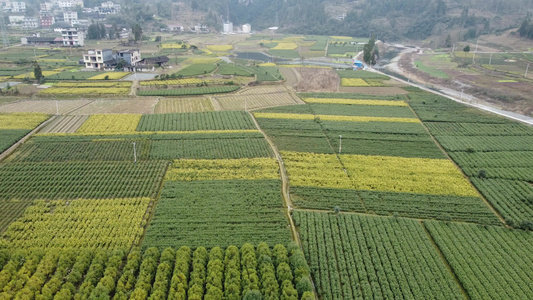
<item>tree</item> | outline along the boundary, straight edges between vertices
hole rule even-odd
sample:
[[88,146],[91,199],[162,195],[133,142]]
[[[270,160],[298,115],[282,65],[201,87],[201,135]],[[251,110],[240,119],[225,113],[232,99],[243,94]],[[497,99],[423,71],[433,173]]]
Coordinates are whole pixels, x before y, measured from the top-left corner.
[[136,23],[133,27],[133,31],[135,42],[137,42],[141,40],[143,33],[142,29],[139,23]]
[[368,64],[375,65],[379,56],[379,52],[376,45],[376,41],[374,36],[373,33],[368,43],[364,45],[363,52],[363,60]]
[[40,82],[42,77],[43,77],[41,68],[37,62],[35,62],[33,63],[34,69],[34,77]]
[[106,31],[105,25],[102,23],[100,23],[99,26],[99,37],[101,38],[105,38],[107,34]]
[[470,50],[471,50],[469,45],[468,45],[464,47],[463,50],[465,52],[470,52]]
[[452,46],[452,42],[450,34],[448,34],[444,44],[444,47],[448,48]]
[[89,25],[87,35],[87,39],[99,39],[100,37],[100,32],[98,24],[92,23],[93,24]]

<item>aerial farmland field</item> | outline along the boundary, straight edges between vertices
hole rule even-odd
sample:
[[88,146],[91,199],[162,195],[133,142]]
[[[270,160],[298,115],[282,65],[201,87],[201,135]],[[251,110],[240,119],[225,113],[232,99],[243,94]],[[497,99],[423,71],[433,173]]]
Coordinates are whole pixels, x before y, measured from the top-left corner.
[[[83,52],[43,49],[0,52],[0,65],[38,54],[47,78],[29,97],[5,88],[11,100],[0,102],[0,299],[280,299],[285,300],[400,299],[532,299],[533,258],[530,250],[533,243],[533,127],[409,86],[379,72],[330,68],[323,65],[292,65],[285,61],[263,63],[230,55],[242,48],[261,57],[269,54],[303,63],[307,53],[313,52],[331,64],[346,65],[339,59],[356,51],[361,38],[337,36],[255,35],[176,35],[164,33],[160,44],[151,40],[140,46],[147,56],[169,55],[169,65],[152,70],[157,76],[150,80],[123,79],[129,72],[123,70],[92,72],[70,64]],[[32,75],[32,65],[21,65],[19,72],[0,67],[8,82]],[[423,63],[418,66],[427,72],[433,71]]]

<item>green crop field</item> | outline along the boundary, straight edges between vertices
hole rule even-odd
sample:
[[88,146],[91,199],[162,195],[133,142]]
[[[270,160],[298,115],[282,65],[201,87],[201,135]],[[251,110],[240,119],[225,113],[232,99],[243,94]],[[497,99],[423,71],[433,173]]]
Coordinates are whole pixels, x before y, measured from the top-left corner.
[[[293,35],[277,32],[248,35],[186,34],[147,31],[138,47],[144,58],[167,55],[170,61],[131,81],[117,79],[129,72],[87,72],[74,66],[83,54],[82,48],[11,47],[0,54],[0,81],[11,86],[1,91],[0,112],[0,299],[224,300],[479,299],[533,299],[533,127],[398,82],[376,72],[354,70],[288,69],[281,58],[303,60],[313,57],[343,67],[357,51],[361,51],[366,37]],[[476,53],[479,69],[508,72],[491,81],[505,87],[518,87],[527,97],[527,78],[509,78],[533,56],[509,52],[495,53],[489,66],[490,53]],[[453,58],[446,54],[419,56],[418,69],[438,77],[437,68],[456,77],[478,79],[469,68],[459,75],[456,66],[472,60],[472,54],[455,52]],[[122,49],[117,39],[90,40],[89,49]],[[41,66],[46,82],[35,80],[33,60]],[[338,84],[323,88],[321,80]],[[392,53],[381,53],[384,59],[392,59]]]

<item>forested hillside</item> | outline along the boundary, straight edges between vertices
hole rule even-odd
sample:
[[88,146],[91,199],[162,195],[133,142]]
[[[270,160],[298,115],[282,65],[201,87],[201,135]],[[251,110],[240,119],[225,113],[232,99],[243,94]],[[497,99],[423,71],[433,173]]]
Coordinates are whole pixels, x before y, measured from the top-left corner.
[[[510,28],[519,27],[528,12],[533,11],[533,0],[471,0],[467,1],[451,0],[385,0],[381,1],[365,0],[354,1],[344,0],[182,0],[173,0],[177,6],[190,8],[199,13],[205,13],[205,23],[215,26],[228,17],[235,24],[251,23],[253,29],[260,30],[273,26],[279,26],[279,30],[283,32],[306,34],[365,36],[372,31],[381,39],[396,40],[407,38],[412,39],[424,39],[433,35],[442,35],[453,31],[458,39],[466,39],[489,33],[495,33]],[[341,17],[346,14],[343,21],[336,18]]]

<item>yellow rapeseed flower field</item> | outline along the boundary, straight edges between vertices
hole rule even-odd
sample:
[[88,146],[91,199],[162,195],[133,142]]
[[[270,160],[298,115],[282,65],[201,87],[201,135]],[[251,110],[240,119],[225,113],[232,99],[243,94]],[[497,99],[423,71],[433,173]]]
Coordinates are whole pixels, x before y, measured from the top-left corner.
[[293,50],[299,47],[298,46],[296,43],[292,42],[280,42],[282,43],[278,43],[278,45],[271,49],[276,50]]
[[77,133],[85,134],[89,133],[98,134],[114,133],[118,134],[131,133],[135,133],[139,122],[142,115],[138,114],[98,114],[96,115],[91,115],[82,125],[76,132]]
[[406,102],[402,101],[381,100],[365,99],[347,99],[325,98],[305,98],[304,101],[308,103],[313,103],[336,104],[362,105],[386,106],[401,106],[403,107],[408,106]]
[[120,79],[124,77],[129,74],[131,73],[127,72],[107,72],[102,74],[101,74],[88,78],[88,80],[103,80],[107,77],[106,76],[111,80]]
[[206,45],[206,47],[210,50],[217,52],[226,52],[233,49],[233,46],[231,45]]
[[248,158],[244,159],[225,159],[213,160],[191,159],[182,159],[174,161],[165,176],[165,180],[178,181],[207,180],[217,180],[240,179],[246,180],[267,179],[279,179],[279,168],[276,160],[271,158]]
[[359,190],[370,190],[425,194],[444,195],[467,196],[478,196],[476,191],[469,182],[459,171],[451,161],[447,159],[412,158],[379,156],[349,155],[340,155],[341,159],[348,171],[355,187]]
[[341,78],[341,85],[347,87],[361,87],[370,86],[367,82],[360,78]]
[[28,249],[79,248],[129,248],[134,242],[138,242],[143,233],[142,221],[151,198],[138,198],[136,199],[87,199],[65,200],[38,200],[24,212],[24,215],[11,224],[3,235],[10,241],[6,242],[10,248]]
[[32,129],[36,127],[43,122],[48,119],[48,115],[40,113],[11,113],[9,114],[0,114],[0,129]]

